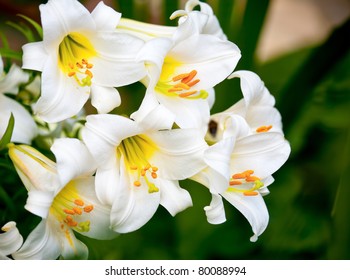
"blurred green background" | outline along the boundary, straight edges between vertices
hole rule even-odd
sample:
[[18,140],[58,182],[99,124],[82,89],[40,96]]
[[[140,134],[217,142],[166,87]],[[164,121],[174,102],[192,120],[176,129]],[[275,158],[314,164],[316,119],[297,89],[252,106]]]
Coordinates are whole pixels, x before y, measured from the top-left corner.
[[[208,191],[200,185],[189,181],[180,183],[191,193],[194,206],[173,218],[161,207],[148,224],[135,232],[123,235],[112,241],[98,241],[80,237],[90,247],[90,259],[350,259],[350,51],[350,1],[318,0],[212,0],[207,2],[212,6],[227,37],[241,49],[242,58],[236,69],[252,70],[260,76],[276,99],[276,106],[282,114],[285,134],[292,147],[292,153],[286,164],[274,174],[275,182],[269,188],[271,192],[265,199],[270,215],[269,226],[256,243],[250,243],[249,238],[252,234],[250,226],[243,216],[231,205],[225,204],[227,222],[220,225],[208,225],[203,209],[211,201]],[[16,174],[4,162],[0,162],[0,224],[4,224],[9,218],[16,220],[21,231],[26,236],[39,220],[22,209],[26,198],[26,192],[19,184]],[[173,11],[184,7],[184,1],[164,0],[117,0],[104,2],[122,13],[124,17],[161,24],[176,25],[168,19]],[[14,15],[20,12],[40,22],[37,4],[47,1],[0,0],[0,30],[6,34],[13,48],[20,48],[24,39],[4,23],[8,20],[19,21]],[[241,98],[238,79],[225,81],[216,87],[217,100],[212,112],[219,112]],[[144,94],[143,86],[137,84],[121,89],[123,104],[116,112],[135,109]],[[326,17],[313,17],[311,11],[331,13],[331,21],[326,21]],[[91,11],[98,1],[82,1]]]

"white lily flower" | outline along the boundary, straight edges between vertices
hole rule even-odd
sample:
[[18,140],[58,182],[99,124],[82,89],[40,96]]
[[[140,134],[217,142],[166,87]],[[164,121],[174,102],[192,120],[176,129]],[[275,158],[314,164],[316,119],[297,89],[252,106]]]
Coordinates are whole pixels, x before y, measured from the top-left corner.
[[147,66],[149,76],[142,81],[147,86],[146,99],[151,95],[176,116],[175,123],[182,128],[202,127],[203,123],[207,123],[209,118],[209,105],[208,98],[210,89],[225,79],[234,69],[240,58],[240,51],[236,45],[228,41],[220,39],[212,35],[204,34],[194,34],[190,36],[176,36],[176,34],[183,32],[186,28],[181,25],[174,34],[174,39],[158,38],[148,41],[139,54],[138,59],[145,62]]
[[47,4],[39,5],[43,30],[43,41],[26,44],[23,48],[23,68],[42,71],[42,95],[34,107],[35,112],[44,120],[48,122],[57,122],[70,117],[79,112],[91,94],[92,105],[101,113],[106,113],[120,105],[121,100],[118,92],[114,87],[123,86],[137,81],[145,76],[145,71],[143,63],[135,61],[134,57],[143,45],[143,41],[133,36],[116,32],[116,27],[122,15],[100,2],[91,14],[85,7],[76,0],[49,0]]
[[[182,24],[187,21],[189,17],[192,17],[197,14],[197,21],[199,23],[198,27],[200,28],[200,33],[205,34],[209,34],[214,35],[219,38],[225,40],[228,38],[224,33],[217,18],[214,13],[211,7],[206,3],[196,0],[188,0],[185,5],[185,10],[179,10],[174,12],[169,18],[172,19],[179,17],[179,24]],[[199,11],[195,11],[194,8],[199,5],[200,9]],[[206,19],[204,19],[203,15],[206,15]],[[200,16],[198,16],[199,12]]]
[[33,119],[27,110],[20,104],[14,100],[4,95],[5,93],[10,94],[17,94],[19,89],[20,85],[28,81],[29,76],[21,68],[14,64],[11,67],[7,75],[3,70],[3,63],[0,55],[0,125],[0,140],[3,135],[7,127],[8,123],[11,113],[13,114],[15,120],[15,124],[12,136],[10,141],[28,144],[31,143],[32,139],[37,135],[37,128],[35,123]]
[[[247,71],[238,71],[233,76],[241,78],[241,84],[244,98],[225,112],[212,115],[206,139],[211,145],[204,154],[204,159],[208,167],[192,178],[208,187],[213,195],[211,204],[205,208],[208,221],[215,224],[224,222],[225,218],[222,197],[238,209],[247,219],[251,225],[254,233],[250,241],[256,241],[258,236],[266,229],[268,223],[269,215],[262,196],[269,193],[267,188],[273,181],[272,174],[278,170],[286,161],[290,153],[290,145],[285,139],[281,127],[281,117],[274,105],[274,100],[257,75]],[[270,115],[262,115],[266,112]],[[259,116],[254,116],[255,112]]]
[[96,167],[94,162],[85,145],[76,139],[57,139],[51,148],[56,158],[57,164],[30,146],[9,144],[9,155],[19,175],[28,191],[28,197],[25,208],[32,213],[42,218],[41,222],[30,234],[21,248],[12,256],[16,259],[55,259],[61,255],[65,259],[79,258],[86,259],[88,255],[88,248],[74,236],[74,231],[89,237],[99,239],[111,239],[117,235],[109,229],[109,222],[110,208],[100,203],[96,197],[93,173]]
[[9,260],[11,259],[6,256],[8,256],[14,253],[22,246],[23,242],[23,238],[18,229],[15,222],[11,221],[7,223],[0,230],[4,232],[0,234],[0,260]]
[[151,219],[160,204],[166,208],[170,214],[174,215],[192,205],[192,201],[188,192],[180,187],[178,181],[192,176],[204,167],[201,157],[206,144],[196,129],[170,129],[173,123],[173,116],[168,113],[162,105],[158,105],[155,109],[147,111],[143,110],[133,114],[131,119],[116,115],[91,115],[87,117],[87,121],[82,132],[83,139],[98,164],[96,175],[96,191],[99,199],[105,204],[112,205],[111,226],[116,232],[125,233],[138,229]]

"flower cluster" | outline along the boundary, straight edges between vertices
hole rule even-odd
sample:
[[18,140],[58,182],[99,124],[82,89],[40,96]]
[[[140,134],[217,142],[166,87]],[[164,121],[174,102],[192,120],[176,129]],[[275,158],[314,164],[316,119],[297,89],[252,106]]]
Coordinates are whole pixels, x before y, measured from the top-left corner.
[[[175,11],[170,17],[179,21],[175,27],[155,25],[124,18],[101,1],[91,13],[76,0],[51,0],[40,6],[43,41],[26,43],[23,47],[23,70],[14,64],[6,74],[1,61],[0,92],[0,138],[5,137],[11,112],[15,121],[10,141],[6,146],[9,156],[28,193],[25,209],[42,219],[24,241],[13,220],[6,224],[0,237],[0,258],[27,259],[88,258],[88,247],[75,237],[74,232],[96,239],[111,239],[120,234],[137,230],[149,221],[161,205],[173,216],[193,205],[191,195],[182,185],[185,179],[196,181],[204,186],[203,191],[209,191],[213,198],[204,209],[209,223],[216,224],[226,222],[223,197],[244,215],[252,227],[253,235],[250,240],[254,242],[267,226],[269,215],[263,197],[270,192],[266,189],[273,181],[272,174],[282,166],[289,156],[290,147],[283,134],[281,118],[273,97],[256,74],[249,71],[234,71],[241,56],[239,48],[227,39],[209,5],[196,0],[188,0],[184,10]],[[228,78],[239,78],[243,98],[224,112],[211,114],[211,109],[215,101],[214,87]],[[118,114],[112,111],[126,100],[119,95],[118,88],[140,81],[144,85],[145,93],[140,106],[129,116]],[[31,94],[31,102],[24,107],[18,99],[8,97],[25,89]],[[39,138],[49,146],[49,153],[44,154],[34,143]],[[87,111],[85,104],[89,101],[93,108]]]

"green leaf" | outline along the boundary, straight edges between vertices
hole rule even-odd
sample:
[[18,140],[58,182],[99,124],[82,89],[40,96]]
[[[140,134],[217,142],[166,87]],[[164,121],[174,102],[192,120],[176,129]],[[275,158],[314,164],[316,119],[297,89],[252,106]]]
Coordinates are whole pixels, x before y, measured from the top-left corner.
[[0,150],[6,148],[7,144],[10,143],[14,127],[15,121],[15,120],[12,113],[9,119],[8,125],[4,134],[1,140],[0,141]]
[[41,26],[36,22],[30,18],[24,15],[20,14],[18,16],[24,19],[34,27],[38,34],[39,34],[40,38],[43,38],[43,31]]

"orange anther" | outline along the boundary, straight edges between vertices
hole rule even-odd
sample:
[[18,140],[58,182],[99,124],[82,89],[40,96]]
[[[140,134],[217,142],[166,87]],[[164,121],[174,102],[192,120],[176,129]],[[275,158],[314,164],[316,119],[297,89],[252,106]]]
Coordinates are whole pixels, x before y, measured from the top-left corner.
[[137,170],[139,168],[136,166],[130,166],[130,169],[133,170]]
[[81,69],[84,67],[78,62],[77,61],[76,66]]
[[67,221],[67,225],[71,227],[74,227],[78,225],[79,224],[75,221]]
[[71,71],[73,72],[69,72],[68,75],[70,77],[74,76],[76,73],[77,72]]
[[246,179],[247,182],[251,182],[260,181],[260,178],[255,176],[247,176]]
[[254,196],[258,195],[258,192],[254,191],[245,191],[243,194],[246,196]]
[[91,71],[87,69],[85,72],[85,74],[91,78],[93,77],[93,75]]
[[154,166],[153,165],[152,170],[153,172],[157,172],[158,171],[158,167]]
[[272,127],[272,125],[267,125],[269,126],[261,126],[256,129],[257,134],[258,133],[265,132],[269,131]]
[[87,63],[86,68],[90,69],[93,68],[93,64],[88,64]]
[[74,64],[72,63],[68,63],[68,67],[71,69],[74,69]]
[[82,209],[78,207],[73,207],[73,210],[76,214],[81,215],[82,213]]
[[184,90],[181,88],[173,88],[175,87],[168,89],[168,92],[178,92]]
[[184,98],[185,98],[194,94],[198,92],[196,91],[191,91],[187,92],[181,93],[177,96]]
[[246,177],[247,176],[243,173],[238,173],[233,175],[232,174],[232,179],[245,179]]
[[191,87],[198,83],[199,82],[201,81],[198,79],[195,80],[188,83],[186,84],[190,87]]
[[188,76],[183,78],[182,80],[181,78],[181,82],[186,84],[192,80],[197,74],[197,71],[196,70],[192,70],[188,75]]
[[72,210],[68,209],[63,209],[63,212],[67,214],[73,215],[76,213]]
[[82,64],[88,64],[88,62],[84,57],[82,60]]
[[93,205],[89,205],[83,208],[84,212],[88,213],[92,211],[94,209]]
[[140,187],[141,186],[141,182],[139,181],[134,181],[134,186],[136,187]]
[[179,84],[175,84],[174,87],[175,88],[179,88],[187,90],[190,89],[190,85],[189,87],[187,84],[183,83],[177,83]]
[[69,215],[66,216],[66,221],[68,222],[73,221],[73,217]]
[[183,73],[185,74],[180,74],[172,78],[172,81],[176,82],[177,81],[181,80],[189,76],[190,73]]
[[79,206],[83,206],[84,205],[84,201],[80,199],[76,199],[74,200],[74,204],[75,204]]
[[154,172],[152,172],[151,175],[153,179],[156,179],[157,178],[157,174]]
[[229,184],[231,186],[237,185],[241,185],[243,183],[241,181],[233,180],[234,181],[230,181]]
[[144,167],[144,170],[148,170],[151,166],[149,163]]

